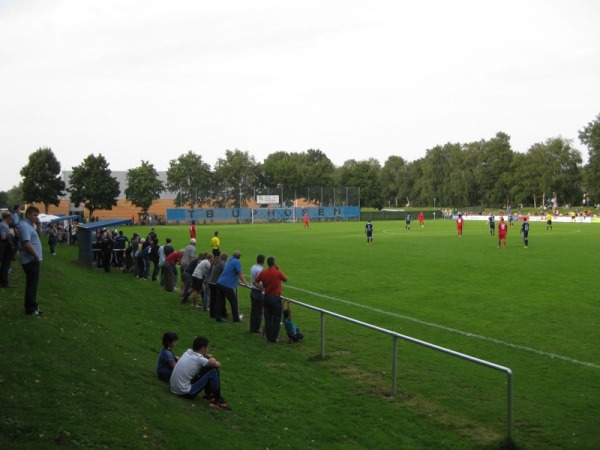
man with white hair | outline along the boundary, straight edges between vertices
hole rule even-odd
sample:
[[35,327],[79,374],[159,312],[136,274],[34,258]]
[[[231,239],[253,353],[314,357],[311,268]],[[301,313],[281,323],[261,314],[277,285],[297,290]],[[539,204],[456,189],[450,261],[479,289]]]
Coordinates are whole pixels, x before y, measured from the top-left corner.
[[196,242],[196,238],[191,238],[188,245],[184,248],[183,252],[183,256],[181,262],[181,291],[184,296],[190,287],[191,283],[191,277],[187,277],[184,275],[189,265],[195,260]]

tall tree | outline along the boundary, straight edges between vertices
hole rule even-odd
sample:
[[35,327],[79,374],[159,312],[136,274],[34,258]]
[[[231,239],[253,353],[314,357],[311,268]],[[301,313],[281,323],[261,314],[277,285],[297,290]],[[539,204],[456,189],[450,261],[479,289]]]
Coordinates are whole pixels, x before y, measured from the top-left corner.
[[136,168],[128,170],[126,177],[127,185],[125,192],[126,199],[141,210],[143,215],[147,215],[148,210],[155,201],[160,198],[160,194],[165,190],[164,183],[158,178],[158,174],[153,165],[146,161],[141,161],[141,165]]
[[245,206],[248,199],[253,197],[257,185],[258,173],[258,166],[254,157],[250,155],[247,151],[244,152],[237,149],[233,151],[226,149],[225,158],[219,158],[215,166],[215,176],[217,181],[216,185],[219,186],[220,196],[218,199],[219,205],[231,204],[235,207]]
[[177,193],[174,203],[177,207],[188,205],[192,208],[200,206],[205,202],[209,201],[211,197],[211,178],[210,165],[202,161],[202,156],[189,151],[188,153],[181,155],[176,159],[170,161],[169,167],[167,171],[167,182],[166,187],[171,191]]
[[64,195],[65,184],[60,176],[61,166],[50,148],[41,148],[29,155],[29,163],[21,169],[20,173],[23,178],[22,184],[23,200],[28,203],[39,202],[44,204],[46,214],[50,205],[58,206],[60,201],[59,197]]
[[0,205],[9,209],[11,209],[15,205],[23,206],[24,200],[23,201],[22,181],[19,185],[14,186],[9,190],[4,192],[4,201],[0,202]]
[[486,206],[497,207],[512,202],[510,188],[512,184],[511,166],[514,155],[510,142],[510,136],[502,132],[498,132],[494,138],[471,143],[465,146],[469,155],[470,164],[475,183],[477,203]]
[[283,195],[279,202],[283,203],[292,198],[297,188],[303,184],[302,173],[301,158],[298,153],[290,153],[282,151],[278,151],[271,154],[266,158],[261,166],[261,171],[268,188],[274,189],[278,194]]
[[[384,193],[384,199],[388,201],[388,205],[394,204],[394,207],[398,205],[399,198],[406,178],[407,165],[405,160],[399,156],[390,156],[386,161],[381,171],[381,180]],[[400,199],[400,204],[404,205],[404,199]]]
[[593,199],[594,203],[600,203],[600,114],[598,114],[594,120],[586,125],[583,129],[579,131],[579,138],[582,143],[588,147],[588,162],[585,168],[585,187],[589,196]]
[[525,189],[530,201],[536,205],[539,199],[546,201],[555,196],[560,204],[565,203],[573,203],[580,199],[581,189],[581,166],[582,160],[580,152],[575,150],[568,140],[559,137],[549,139],[542,143],[537,143],[531,146],[521,164],[516,168],[518,177],[522,180],[521,183]]
[[328,187],[333,185],[333,175],[335,167],[331,160],[327,157],[325,153],[317,149],[310,149],[301,154],[300,163],[302,164],[303,180],[304,185],[308,187]]
[[401,188],[398,194],[399,200],[398,205],[428,205],[427,197],[424,192],[425,191],[424,174],[425,159],[424,157],[411,162],[407,165],[406,176],[403,180]]
[[0,191],[0,204],[2,207],[6,207],[7,209],[11,209],[12,207],[9,202],[8,193],[4,191]]
[[423,170],[423,177],[419,184],[423,197],[421,200],[425,204],[433,204],[433,199],[436,198],[436,204],[457,204],[459,201],[450,189],[451,182],[457,165],[456,159],[460,157],[461,145],[457,143],[448,143],[443,146],[437,146],[431,149],[427,150],[422,166]]
[[71,200],[76,207],[83,203],[85,208],[89,211],[89,217],[92,218],[95,210],[111,210],[117,203],[117,199],[120,194],[119,182],[111,174],[108,163],[101,153],[97,157],[91,153],[83,161],[80,165],[72,168],[72,173],[69,182],[69,189]]
[[360,202],[361,206],[367,206],[379,209],[383,207],[384,203],[383,196],[383,190],[381,184],[381,167],[378,161],[374,157],[366,161],[347,160],[339,170],[339,176],[340,184],[344,186],[356,186],[360,188]]

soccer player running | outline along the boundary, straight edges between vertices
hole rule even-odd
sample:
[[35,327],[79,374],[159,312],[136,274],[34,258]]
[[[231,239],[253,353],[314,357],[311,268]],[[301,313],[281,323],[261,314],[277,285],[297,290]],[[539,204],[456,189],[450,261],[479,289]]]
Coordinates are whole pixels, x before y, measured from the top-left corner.
[[527,221],[527,217],[523,217],[523,222],[521,228],[521,232],[523,239],[525,248],[528,248],[528,239],[529,225],[530,225]]
[[372,244],[373,240],[373,226],[370,220],[369,220],[367,224],[365,226],[365,232],[367,239],[367,245],[368,245]]
[[508,228],[508,224],[505,222],[503,217],[501,217],[499,222],[498,225],[498,248],[500,248],[502,244],[504,250],[506,247],[506,237]]

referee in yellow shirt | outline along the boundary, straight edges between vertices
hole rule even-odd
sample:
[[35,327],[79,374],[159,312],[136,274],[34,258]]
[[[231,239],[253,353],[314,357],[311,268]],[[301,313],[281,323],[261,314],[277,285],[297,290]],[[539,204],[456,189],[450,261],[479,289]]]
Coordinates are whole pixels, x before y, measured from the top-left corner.
[[215,257],[216,258],[220,256],[220,239],[218,235],[218,231],[214,231],[214,235],[211,239],[211,242],[212,252]]

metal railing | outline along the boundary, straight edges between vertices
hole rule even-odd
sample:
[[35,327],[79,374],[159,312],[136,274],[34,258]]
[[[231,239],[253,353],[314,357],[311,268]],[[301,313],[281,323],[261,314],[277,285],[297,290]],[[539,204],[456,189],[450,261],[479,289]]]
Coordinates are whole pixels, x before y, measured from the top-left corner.
[[[325,359],[325,316],[328,315],[347,322],[362,326],[375,331],[392,336],[392,394],[395,398],[397,394],[397,379],[398,339],[409,342],[477,364],[505,373],[507,389],[506,394],[506,419],[507,423],[506,434],[508,442],[512,441],[512,369],[481,359],[443,347],[418,339],[364,322],[292,299],[288,297],[281,297],[286,301],[320,313],[320,337],[321,341],[320,350],[320,358]],[[249,288],[248,286],[240,285],[244,287]]]

